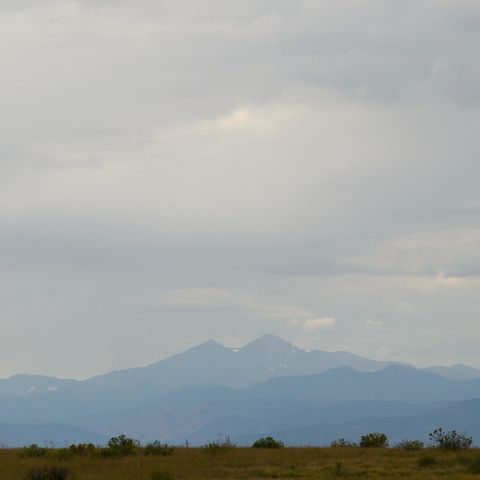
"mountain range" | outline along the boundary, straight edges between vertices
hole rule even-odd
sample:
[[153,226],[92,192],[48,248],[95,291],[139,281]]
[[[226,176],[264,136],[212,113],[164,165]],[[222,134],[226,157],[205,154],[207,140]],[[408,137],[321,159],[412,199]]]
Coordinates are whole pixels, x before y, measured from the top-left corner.
[[[346,352],[305,351],[275,336],[265,335],[239,349],[230,349],[212,340],[149,366],[112,372],[82,381],[57,379],[51,377],[19,375],[0,381],[0,433],[0,441],[12,445],[41,438],[62,444],[76,438],[89,439],[95,443],[101,443],[110,436],[125,433],[144,441],[158,439],[179,443],[187,440],[195,445],[214,440],[221,434],[228,435],[240,443],[248,443],[253,437],[271,432],[290,443],[311,443],[320,444],[338,437],[353,438],[361,430],[368,431],[379,425],[397,438],[401,434],[418,437],[426,433],[417,425],[432,425],[436,419],[444,419],[440,426],[450,421],[469,425],[471,432],[480,438],[480,427],[468,416],[475,411],[480,413],[480,397],[480,371],[463,365],[419,369],[400,363],[375,361]],[[2,432],[10,432],[9,442]]]
[[102,435],[77,426],[65,425],[56,423],[40,425],[28,425],[0,423],[0,445],[10,447],[20,447],[33,444],[51,446],[67,446],[76,443],[84,443],[105,444],[108,439]]
[[45,393],[57,391],[71,386],[78,382],[76,380],[68,379],[59,379],[51,376],[33,375],[26,375],[16,374],[7,379],[0,379],[0,398],[18,397],[27,398],[40,393]]
[[269,435],[280,438],[288,445],[327,445],[335,439],[343,438],[356,443],[365,432],[383,432],[388,436],[390,443],[394,445],[405,439],[418,439],[426,443],[429,441],[428,433],[441,426],[446,430],[456,430],[462,433],[473,436],[477,443],[480,438],[480,400],[469,400],[461,402],[456,402],[420,415],[408,416],[393,416],[387,417],[375,416],[351,420],[341,424],[325,423],[290,429],[264,432],[237,437],[236,440],[239,445],[249,445],[260,436]]

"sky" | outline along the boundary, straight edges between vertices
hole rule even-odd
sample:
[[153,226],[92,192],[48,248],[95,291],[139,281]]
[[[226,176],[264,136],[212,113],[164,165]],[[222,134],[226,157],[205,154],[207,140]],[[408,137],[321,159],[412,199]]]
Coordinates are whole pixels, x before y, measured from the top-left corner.
[[276,334],[305,349],[346,350],[373,358],[404,361],[417,365],[466,363],[480,368],[480,129],[480,4],[475,0],[258,0],[0,0],[0,306],[0,377],[22,372],[82,378],[110,370],[151,363],[211,338],[235,348],[265,333]]

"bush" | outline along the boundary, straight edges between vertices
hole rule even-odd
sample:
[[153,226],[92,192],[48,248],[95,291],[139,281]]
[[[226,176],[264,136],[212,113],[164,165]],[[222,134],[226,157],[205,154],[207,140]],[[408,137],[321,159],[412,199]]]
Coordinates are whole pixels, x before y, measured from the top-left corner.
[[374,432],[361,436],[360,447],[365,448],[384,448],[388,446],[388,440],[387,436],[382,433]]
[[417,462],[418,466],[423,468],[432,466],[437,464],[437,459],[434,457],[430,455],[425,455],[421,457],[420,457]]
[[135,454],[140,447],[140,442],[137,440],[128,437],[124,435],[121,435],[116,437],[112,437],[109,441],[107,447],[102,452],[103,455],[107,457],[112,456],[127,456]]
[[46,456],[48,451],[46,448],[39,447],[37,444],[31,444],[31,445],[23,448],[21,454],[23,457],[32,458],[41,458]]
[[157,471],[150,474],[150,480],[174,480],[175,478],[174,474],[168,471]]
[[397,448],[402,449],[408,451],[416,451],[421,450],[424,448],[424,444],[422,441],[416,440],[403,440],[396,445]]
[[94,444],[90,443],[85,443],[81,444],[73,444],[69,446],[69,450],[71,454],[78,455],[90,455],[96,453],[98,449],[97,448]]
[[330,444],[330,448],[354,448],[358,445],[354,442],[352,442],[343,438],[341,438],[334,441]]
[[217,441],[211,442],[205,445],[204,447],[206,451],[213,453],[230,450],[236,447],[236,446],[231,440],[229,436],[224,437],[220,435],[220,437]]
[[36,468],[29,470],[25,476],[24,475],[24,480],[65,480],[69,476],[69,472],[66,468],[51,466],[53,467],[48,467]]
[[284,443],[280,441],[275,440],[273,437],[269,436],[267,437],[263,437],[259,439],[253,443],[252,448],[278,449],[284,447]]
[[442,428],[439,428],[430,433],[429,437],[433,444],[437,448],[441,448],[447,450],[454,450],[467,449],[471,447],[473,443],[473,438],[458,433],[454,430],[448,432],[444,432]]
[[143,448],[143,452],[147,455],[160,455],[167,456],[173,454],[174,447],[167,444],[163,444],[157,440],[153,442],[149,443]]

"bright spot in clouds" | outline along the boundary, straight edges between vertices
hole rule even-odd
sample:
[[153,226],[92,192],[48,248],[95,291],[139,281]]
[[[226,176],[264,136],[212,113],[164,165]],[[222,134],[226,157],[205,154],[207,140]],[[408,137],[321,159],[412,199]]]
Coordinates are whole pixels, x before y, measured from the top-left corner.
[[313,318],[307,319],[303,321],[299,321],[299,325],[301,326],[302,330],[308,333],[314,332],[321,329],[332,326],[336,324],[336,319],[332,317],[322,317],[320,318]]

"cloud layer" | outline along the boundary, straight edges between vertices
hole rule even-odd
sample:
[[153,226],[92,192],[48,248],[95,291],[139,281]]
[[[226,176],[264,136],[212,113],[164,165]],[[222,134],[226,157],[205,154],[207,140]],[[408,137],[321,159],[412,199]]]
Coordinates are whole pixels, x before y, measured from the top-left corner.
[[[212,336],[236,345],[264,332],[278,333],[308,348],[338,349],[420,363],[477,362],[480,268],[480,184],[479,141],[480,69],[474,57],[480,46],[480,8],[476,1],[364,1],[341,4],[332,0],[159,1],[29,1],[2,2],[0,9],[0,54],[5,65],[0,92],[2,140],[0,147],[0,296],[2,303],[1,375],[25,370],[79,376],[152,361]],[[86,366],[84,352],[87,345],[91,358]]]

